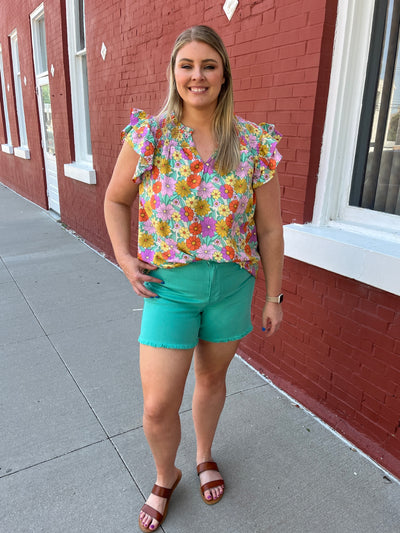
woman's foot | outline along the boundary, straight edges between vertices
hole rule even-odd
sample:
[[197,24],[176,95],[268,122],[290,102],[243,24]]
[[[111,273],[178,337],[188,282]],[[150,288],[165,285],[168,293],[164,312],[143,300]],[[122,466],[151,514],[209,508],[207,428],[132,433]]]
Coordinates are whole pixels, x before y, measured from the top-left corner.
[[211,460],[200,463],[197,467],[197,471],[199,476],[201,489],[200,487],[203,500],[206,504],[212,505],[220,501],[224,493],[224,482],[222,477],[218,470],[217,464]]
[[144,532],[154,532],[163,522],[167,515],[169,501],[172,495],[172,493],[181,479],[183,473],[178,469],[176,469],[175,481],[169,484],[166,487],[155,484],[149,497],[143,506],[139,515],[139,527]]

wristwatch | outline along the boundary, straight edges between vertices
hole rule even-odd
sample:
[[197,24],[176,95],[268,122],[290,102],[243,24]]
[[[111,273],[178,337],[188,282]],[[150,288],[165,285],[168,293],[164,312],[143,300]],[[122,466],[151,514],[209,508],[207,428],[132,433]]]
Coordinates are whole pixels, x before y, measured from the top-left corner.
[[267,296],[266,298],[266,302],[281,304],[283,301],[283,297],[285,296],[281,293],[276,297]]

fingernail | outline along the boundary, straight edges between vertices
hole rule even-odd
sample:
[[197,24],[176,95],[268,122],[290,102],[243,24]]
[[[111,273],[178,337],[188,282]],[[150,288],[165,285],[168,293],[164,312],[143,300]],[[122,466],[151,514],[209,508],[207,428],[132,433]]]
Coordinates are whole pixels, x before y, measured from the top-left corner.
[[154,529],[154,525],[152,525],[151,524],[150,529]]
[[161,281],[161,284],[165,284],[165,282],[163,281]]
[[262,331],[266,331],[266,328],[262,327]]
[[211,495],[207,496],[207,500],[211,500],[213,498],[210,496]]

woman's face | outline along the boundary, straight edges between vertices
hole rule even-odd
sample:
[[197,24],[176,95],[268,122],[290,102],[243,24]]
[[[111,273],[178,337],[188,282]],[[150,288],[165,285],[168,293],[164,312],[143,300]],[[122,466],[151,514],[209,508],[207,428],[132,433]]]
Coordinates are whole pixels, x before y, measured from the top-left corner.
[[217,105],[218,97],[222,86],[225,80],[222,60],[218,52],[206,43],[196,41],[192,41],[181,48],[178,52],[176,59],[174,74],[178,92],[183,101],[183,107],[186,112],[191,108],[201,110],[214,111]]

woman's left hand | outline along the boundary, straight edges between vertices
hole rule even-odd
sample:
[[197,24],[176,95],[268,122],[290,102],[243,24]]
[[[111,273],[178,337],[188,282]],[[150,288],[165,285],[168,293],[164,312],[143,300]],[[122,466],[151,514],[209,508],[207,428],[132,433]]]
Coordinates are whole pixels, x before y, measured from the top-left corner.
[[279,304],[270,302],[266,302],[263,309],[262,318],[262,323],[263,331],[265,331],[266,336],[269,337],[275,333],[279,328],[283,317],[282,304]]

